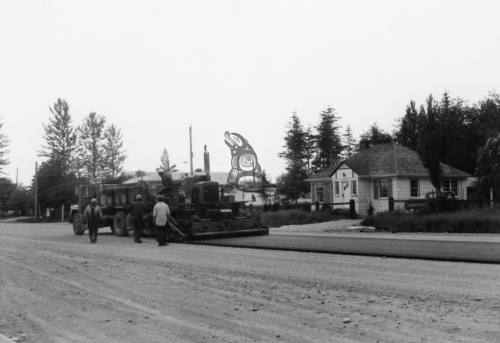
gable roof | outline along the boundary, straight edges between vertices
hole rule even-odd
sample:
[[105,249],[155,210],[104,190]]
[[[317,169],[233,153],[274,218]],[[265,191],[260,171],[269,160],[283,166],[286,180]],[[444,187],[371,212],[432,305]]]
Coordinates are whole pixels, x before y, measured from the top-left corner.
[[[424,177],[428,176],[428,169],[425,168],[417,152],[406,147],[395,143],[387,143],[375,145],[367,149],[361,151],[344,161],[338,164],[310,177],[307,181],[318,179],[315,175],[320,175],[329,177],[344,163],[361,177],[407,176]],[[443,177],[449,177],[464,178],[472,176],[465,172],[441,162]]]
[[343,162],[343,161],[340,162],[335,164],[319,172],[308,177],[305,181],[320,180],[325,179],[329,179],[332,174],[338,169]]

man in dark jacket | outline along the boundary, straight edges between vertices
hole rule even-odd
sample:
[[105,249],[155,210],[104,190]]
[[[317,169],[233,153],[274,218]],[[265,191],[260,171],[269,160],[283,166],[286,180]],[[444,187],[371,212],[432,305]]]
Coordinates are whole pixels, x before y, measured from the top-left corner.
[[128,208],[128,213],[133,216],[134,236],[134,241],[137,243],[142,243],[141,236],[142,231],[144,227],[144,219],[143,219],[145,212],[145,205],[140,194],[137,194],[135,200]]
[[97,201],[94,197],[90,202],[90,203],[85,210],[84,215],[84,224],[88,224],[90,243],[96,243],[97,241],[98,227],[100,222],[103,218],[102,213],[100,209],[97,205]]

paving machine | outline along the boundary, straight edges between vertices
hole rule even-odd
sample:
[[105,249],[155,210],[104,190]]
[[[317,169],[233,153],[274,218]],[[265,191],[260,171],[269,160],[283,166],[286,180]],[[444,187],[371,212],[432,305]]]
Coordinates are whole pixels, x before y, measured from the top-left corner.
[[171,216],[169,224],[176,240],[186,240],[203,239],[249,235],[264,235],[269,233],[268,228],[262,225],[259,215],[254,213],[242,202],[235,202],[233,197],[224,196],[220,183],[209,181],[208,175],[188,177],[182,180],[172,180],[171,176],[160,173],[163,182],[142,182],[119,184],[102,184],[82,185],[77,188],[79,203],[72,206],[69,219],[73,226],[73,230],[76,235],[83,235],[86,229],[82,215],[91,198],[96,198],[103,214],[104,219],[100,226],[109,227],[114,234],[118,236],[132,235],[134,230],[132,216],[127,211],[128,206],[133,202],[137,193],[142,195],[146,210],[144,218],[145,226],[143,233],[147,235],[154,235],[154,227],[152,212],[156,200],[156,196],[160,194],[164,195],[171,210]]

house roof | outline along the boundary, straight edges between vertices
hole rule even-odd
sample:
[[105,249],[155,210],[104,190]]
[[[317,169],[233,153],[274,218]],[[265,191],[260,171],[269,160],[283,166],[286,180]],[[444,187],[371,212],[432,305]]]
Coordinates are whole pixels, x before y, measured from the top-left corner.
[[[335,168],[328,168],[316,175],[327,173],[331,176],[343,162],[361,177],[405,176],[428,176],[428,169],[425,168],[417,152],[399,144],[390,143],[375,145],[359,152],[341,163],[337,164]],[[442,172],[444,177],[451,177],[464,178],[472,176],[465,172],[444,163],[441,163]],[[313,176],[309,179],[316,179]]]
[[338,169],[343,162],[342,160],[341,162],[340,162],[329,167],[317,173],[312,175],[305,180],[306,181],[318,180],[325,179],[329,179],[332,174]]

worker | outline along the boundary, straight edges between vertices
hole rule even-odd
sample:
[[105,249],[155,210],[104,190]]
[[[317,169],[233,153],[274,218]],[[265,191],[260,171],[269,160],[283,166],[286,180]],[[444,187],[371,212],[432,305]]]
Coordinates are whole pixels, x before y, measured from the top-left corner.
[[103,216],[99,206],[97,204],[97,200],[94,198],[92,198],[89,205],[86,208],[84,214],[84,224],[88,224],[90,243],[97,243],[98,227],[100,222],[103,218]]
[[132,215],[134,231],[134,241],[137,243],[142,243],[141,237],[142,231],[144,227],[144,219],[143,219],[145,212],[145,205],[142,199],[142,194],[137,194],[134,201],[128,208],[128,213]]
[[164,202],[164,198],[162,195],[158,195],[157,199],[157,203],[155,205],[153,209],[153,218],[156,228],[156,234],[157,238],[158,246],[163,246],[168,245],[166,242],[166,237],[168,229],[168,218],[170,215],[170,210],[168,205]]

